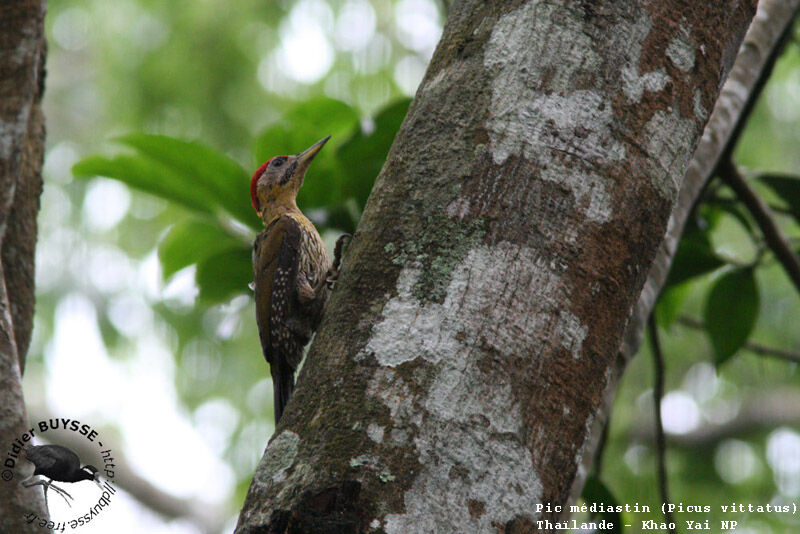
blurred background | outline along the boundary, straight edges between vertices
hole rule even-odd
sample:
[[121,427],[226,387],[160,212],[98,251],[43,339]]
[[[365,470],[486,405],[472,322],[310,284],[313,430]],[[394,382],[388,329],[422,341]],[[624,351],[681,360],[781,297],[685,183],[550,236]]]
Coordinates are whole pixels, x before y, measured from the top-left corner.
[[[149,0],[49,0],[47,22],[49,47],[45,111],[48,131],[37,260],[37,306],[34,335],[24,379],[30,420],[70,416],[93,425],[114,450],[120,492],[85,532],[215,533],[232,531],[254,469],[273,430],[269,373],[260,350],[248,282],[252,279],[248,247],[261,224],[249,205],[249,174],[270,155],[298,152],[327,134],[334,136],[312,166],[298,204],[317,222],[330,246],[340,232],[354,230],[370,188],[440,36],[444,15],[441,3],[430,0],[300,0],[220,2]],[[658,310],[667,368],[663,407],[672,498],[688,504],[787,502],[800,497],[800,401],[797,387],[799,297],[775,261],[763,252],[757,233],[733,206],[731,193],[718,186],[695,218],[694,228],[712,263],[692,270],[693,255],[684,254],[689,273],[673,280]],[[649,504],[654,512],[628,519],[659,519],[653,457],[651,359],[645,347],[623,378],[604,452],[601,477],[618,502]],[[751,169],[800,175],[800,47],[792,41],[779,61],[737,150],[737,161]],[[754,274],[741,301],[748,312],[733,325],[751,341],[787,352],[781,357],[759,355],[743,345],[723,357],[700,324],[714,315],[713,289],[744,267]],[[782,533],[799,521],[773,514],[738,515],[739,532]],[[791,199],[760,183],[759,191],[780,209],[781,227],[799,244],[800,234]],[[76,516],[51,494],[53,516]],[[93,489],[70,486],[74,497]]]

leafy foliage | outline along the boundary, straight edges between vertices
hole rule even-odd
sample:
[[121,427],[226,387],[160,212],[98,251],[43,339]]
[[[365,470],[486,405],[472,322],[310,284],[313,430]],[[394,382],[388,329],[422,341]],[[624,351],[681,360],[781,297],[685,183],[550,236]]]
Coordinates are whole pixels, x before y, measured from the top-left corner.
[[348,171],[354,173],[354,179],[346,184],[345,193],[355,199],[363,207],[370,192],[371,177],[377,176],[386,158],[380,155],[388,153],[397,128],[406,114],[411,100],[400,100],[388,106],[375,116],[373,129],[369,132],[358,131],[342,144],[338,152],[338,157]]
[[759,310],[759,295],[753,268],[739,268],[727,272],[716,281],[712,287],[708,296],[704,312],[706,327],[714,348],[716,362],[720,364],[725,362],[745,344],[755,324]]
[[796,221],[800,221],[800,179],[794,176],[771,174],[766,174],[758,177],[758,180],[766,185],[774,191],[787,205]]
[[[109,177],[184,208],[189,217],[174,224],[162,239],[157,250],[165,280],[190,265],[197,265],[196,278],[201,300],[207,303],[226,302],[239,293],[244,293],[252,276],[250,253],[252,234],[263,226],[250,206],[249,185],[250,173],[231,158],[199,143],[184,141],[161,135],[131,134],[116,140],[136,151],[133,155],[87,157],[73,167],[74,176],[85,178],[96,176]],[[261,162],[276,154],[297,153],[327,134],[335,136],[315,160],[298,198],[298,204],[306,210],[317,209],[315,221],[324,227],[335,224],[342,230],[352,231],[410,102],[402,100],[390,105],[376,116],[369,131],[362,129],[357,111],[345,103],[325,97],[316,97],[291,108],[282,119],[270,126],[257,138],[254,150],[255,161]]]
[[665,287],[676,286],[698,276],[709,273],[725,265],[725,262],[716,255],[711,245],[708,235],[695,225],[688,228],[681,239],[672,263]]
[[613,525],[613,528],[606,531],[615,534],[621,534],[624,530],[622,514],[615,509],[620,506],[618,501],[608,487],[597,477],[593,475],[589,475],[586,480],[581,496],[588,506],[594,503],[602,505],[606,511],[597,514],[599,520],[604,520]]

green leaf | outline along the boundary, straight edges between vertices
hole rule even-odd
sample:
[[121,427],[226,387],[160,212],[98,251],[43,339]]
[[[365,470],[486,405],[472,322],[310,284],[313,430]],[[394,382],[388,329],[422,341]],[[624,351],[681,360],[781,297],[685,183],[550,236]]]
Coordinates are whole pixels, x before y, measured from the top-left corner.
[[219,207],[196,187],[186,187],[183,178],[172,171],[159,164],[141,156],[125,156],[110,158],[99,156],[90,156],[75,164],[72,169],[73,173],[76,177],[86,177],[103,176],[119,180],[134,188],[178,204],[195,211],[207,214],[214,214]]
[[[581,497],[589,507],[593,503],[602,504],[606,508],[613,507],[612,510],[616,510],[619,505],[618,501],[609,489],[600,479],[593,475],[589,475],[586,480]],[[603,531],[617,534],[623,532],[623,520],[620,512],[612,511],[607,511],[592,515],[593,518],[599,518],[613,524],[613,529]]]
[[[341,134],[352,129],[354,125],[359,119],[358,112],[351,106],[341,101],[322,96],[318,96],[304,102],[292,108],[284,117],[284,121],[290,124],[304,126],[309,134],[313,132],[315,137],[321,138],[327,135]],[[319,132],[326,129],[327,133]]]
[[671,327],[680,314],[686,301],[693,292],[695,287],[693,283],[683,283],[667,287],[662,292],[657,301],[657,320],[659,325],[663,328],[667,329]]
[[342,182],[346,173],[342,170],[336,157],[336,146],[342,142],[346,135],[358,126],[359,116],[355,109],[345,103],[325,97],[317,97],[302,103],[288,111],[280,121],[272,125],[260,135],[256,142],[254,151],[258,165],[276,155],[299,153],[327,135],[332,135],[331,139],[317,156],[309,169],[303,186],[298,196],[298,203],[302,209],[316,208],[340,203],[342,199]]
[[774,191],[788,207],[795,219],[800,223],[800,178],[787,175],[762,175],[757,177],[758,181],[766,185]]
[[338,229],[348,233],[354,233],[361,216],[361,210],[355,199],[351,197],[340,204],[327,209],[327,219],[325,222],[325,227]]
[[715,207],[724,213],[726,213],[738,221],[751,236],[756,235],[756,229],[753,223],[750,219],[750,216],[742,203],[737,202],[733,204],[720,204]]
[[194,219],[173,226],[158,246],[158,256],[162,266],[163,276],[165,280],[178,271],[188,266],[202,261],[215,254],[242,244],[239,240],[227,233],[218,225]]
[[381,110],[374,119],[374,130],[369,134],[360,129],[342,144],[338,151],[338,156],[343,166],[348,172],[344,185],[346,196],[355,198],[362,210],[370,193],[375,180],[381,169],[386,159],[391,146],[411,103],[411,99],[402,99]]
[[710,337],[715,354],[715,361],[719,365],[725,362],[745,344],[753,329],[759,312],[759,295],[753,268],[737,268],[722,275],[714,284],[707,298],[704,313],[706,329]]
[[327,135],[332,135],[331,139],[317,156],[312,166],[313,169],[319,162],[332,156],[331,147],[341,142],[344,135],[357,126],[359,117],[355,109],[343,102],[325,97],[317,97],[301,103],[288,111],[280,120],[269,127],[257,138],[254,149],[256,160],[259,164],[276,155],[296,154],[307,148]]
[[238,163],[227,156],[199,143],[185,141],[161,135],[133,134],[119,138],[119,141],[137,150],[144,155],[160,163],[182,178],[183,187],[196,189],[211,202],[245,224],[258,228],[261,224],[250,205],[249,184],[250,175]]
[[725,262],[716,256],[706,233],[699,229],[695,228],[686,231],[680,241],[664,287],[670,287],[678,285],[690,279],[713,271],[725,265]]
[[215,254],[198,263],[196,274],[196,281],[199,287],[199,299],[207,304],[223,302],[238,294],[249,292],[248,286],[253,280],[253,272],[250,247],[241,246],[223,251]]

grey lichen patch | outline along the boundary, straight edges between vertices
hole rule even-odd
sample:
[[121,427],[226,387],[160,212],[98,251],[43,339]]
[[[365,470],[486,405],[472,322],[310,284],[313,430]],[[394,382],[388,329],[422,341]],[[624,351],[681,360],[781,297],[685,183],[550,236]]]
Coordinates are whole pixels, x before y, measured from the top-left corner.
[[570,351],[576,360],[581,356],[582,346],[588,332],[588,325],[582,324],[579,318],[566,310],[562,310],[559,315],[559,320],[557,324],[558,332],[562,346]]
[[391,474],[392,473],[387,470],[383,471],[381,471],[378,475],[379,480],[384,483],[393,482],[396,478],[395,476]]
[[23,106],[19,111],[16,117],[10,121],[0,118],[0,159],[9,159],[12,153],[12,149],[16,143],[20,143],[27,129],[30,111],[30,106]]
[[598,223],[604,223],[610,220],[613,213],[612,201],[607,191],[604,178],[597,172],[593,170],[583,170],[575,165],[571,166],[559,159],[552,159],[546,168],[541,171],[540,175],[543,180],[567,185],[572,192],[575,202],[575,207],[583,213],[591,221]]
[[385,483],[393,482],[396,478],[386,466],[382,464],[381,460],[377,456],[365,455],[361,455],[350,459],[349,466],[354,469],[363,468],[372,471],[380,482]]
[[291,470],[286,472],[279,477],[283,483],[275,500],[275,506],[279,507],[284,503],[290,501],[294,496],[297,487],[303,487],[317,474],[308,463],[298,462],[293,465]]
[[[367,395],[376,398],[389,409],[394,427],[390,434],[393,444],[413,444],[421,469],[415,473],[411,488],[404,495],[404,511],[383,517],[386,533],[427,532],[486,532],[519,516],[534,517],[535,504],[542,500],[542,484],[527,447],[518,397],[510,385],[514,366],[513,359],[549,335],[551,342],[579,350],[583,332],[580,322],[552,305],[560,291],[560,275],[549,259],[544,258],[534,249],[505,242],[494,245],[476,245],[454,268],[442,303],[418,303],[411,292],[420,267],[405,266],[398,279],[397,296],[386,306],[394,306],[374,328],[367,347],[385,367],[378,370],[367,389]],[[409,387],[393,366],[419,358],[426,360],[426,373],[433,378],[427,390]],[[502,494],[504,499],[487,502],[479,515],[467,513],[470,502],[478,502],[493,494]],[[480,354],[491,353],[492,364],[485,368]],[[481,336],[490,328],[491,335]]]
[[468,199],[458,196],[447,205],[446,210],[447,216],[452,219],[463,219],[469,215],[470,202]]
[[666,112],[657,110],[645,126],[646,149],[648,153],[659,166],[653,170],[653,182],[662,193],[665,199],[675,199],[691,153],[686,147],[692,147],[695,139],[696,121],[692,118],[683,118],[677,109],[673,108]]
[[488,411],[494,415],[491,419],[487,419],[486,423],[493,432],[517,432],[521,417],[512,388],[507,384],[488,383],[475,367],[474,362],[460,361],[444,366],[437,375],[425,403],[425,408],[431,413],[444,420],[469,421],[482,416]]
[[[404,268],[397,279],[396,295],[385,304],[382,319],[375,324],[363,352],[373,354],[381,365],[392,367],[420,358],[434,364],[461,351],[483,327],[489,325],[500,331],[499,339],[505,340],[519,338],[520,343],[533,334],[538,309],[547,303],[546,296],[556,290],[558,275],[552,272],[552,266],[533,249],[504,243],[493,246],[480,245],[471,250],[453,270],[442,303],[420,302],[413,293],[421,273],[421,267],[412,265]],[[515,297],[523,301],[513,305],[526,313],[491,315],[499,299],[507,298],[506,292],[517,282]],[[397,406],[389,405],[393,419]],[[390,404],[402,402],[399,398],[392,400]],[[387,393],[376,386],[376,392]]]
[[626,63],[620,70],[623,92],[627,100],[632,103],[639,103],[646,92],[658,92],[665,88],[670,79],[664,68],[642,73],[641,60],[643,42],[652,30],[652,21],[645,11],[641,11],[633,24],[621,28],[613,34],[625,43],[614,43],[621,46],[620,50],[626,50]]
[[370,423],[367,428],[366,432],[368,437],[374,442],[379,444],[382,443],[384,436],[384,427],[373,423]]
[[[422,91],[429,92],[434,90],[439,87],[442,81],[446,79],[449,69],[448,67],[442,69],[422,87]],[[445,90],[449,90],[451,88],[446,84],[442,86]]]
[[259,484],[266,486],[281,482],[286,479],[286,472],[293,464],[297,455],[300,439],[299,435],[291,431],[284,431],[273,439],[267,448],[258,466],[254,475],[254,481]]
[[660,69],[640,75],[633,67],[628,66],[622,69],[622,73],[623,91],[627,99],[632,102],[640,102],[645,91],[652,92],[662,91],[666,85],[671,79],[664,69]]
[[[490,117],[486,125],[491,142],[491,150],[495,164],[501,164],[512,154],[533,158],[547,148],[575,153],[580,157],[614,161],[624,158],[624,146],[610,134],[614,118],[611,104],[601,93],[591,90],[571,90],[575,78],[591,78],[597,75],[602,63],[594,50],[592,38],[582,31],[582,23],[579,19],[554,25],[551,18],[578,17],[578,11],[572,12],[544,2],[530,1],[499,19],[487,44],[484,56],[484,68],[493,78]],[[577,129],[581,129],[582,141],[577,147],[569,142]],[[546,72],[550,75],[549,85],[553,92],[546,91],[540,86]],[[540,38],[546,33],[547,39]]]
[[[376,370],[367,388],[367,395],[377,399],[389,409],[389,414],[393,422],[402,421],[417,424],[421,419],[422,414],[414,408],[414,396],[409,386],[390,365],[389,366]],[[393,441],[403,436],[408,440],[408,434],[404,431],[396,428],[392,431]]]
[[422,272],[422,268],[413,266],[402,269],[397,281],[397,296],[391,299],[384,305],[383,312],[384,319],[373,326],[371,337],[363,352],[374,353],[379,363],[386,366],[395,367],[403,363],[421,357],[434,363],[439,360],[440,355],[436,350],[437,334],[443,327],[442,323],[443,316],[436,312],[442,305],[430,304],[421,309],[419,300],[414,296],[413,291]]
[[702,93],[699,88],[695,88],[693,95],[693,111],[696,119],[703,123],[707,120],[709,115],[708,111],[703,104],[702,99]]
[[[483,63],[487,75],[491,77],[491,101],[485,127],[489,138],[488,149],[496,166],[504,164],[513,156],[536,162],[542,178],[563,185],[573,192],[576,210],[586,216],[581,220],[600,224],[608,222],[613,214],[613,201],[607,191],[608,169],[615,167],[626,158],[629,139],[620,133],[620,120],[615,114],[620,96],[614,87],[620,87],[627,102],[639,102],[649,93],[665,91],[672,81],[665,68],[641,68],[643,44],[650,35],[653,23],[646,9],[637,9],[628,16],[609,17],[614,30],[607,33],[615,39],[613,64],[618,66],[619,79],[609,80],[608,61],[601,60],[596,51],[597,45],[578,10],[567,9],[554,3],[531,0],[499,19],[485,47]],[[466,202],[457,199],[447,204],[447,214],[462,218],[470,208]]]
[[[533,467],[530,452],[515,440],[472,431],[461,427],[447,426],[440,423],[425,425],[415,443],[424,469],[404,497],[405,513],[384,516],[384,528],[387,534],[400,534],[430,532],[493,532],[497,524],[504,524],[519,514],[535,519],[535,505],[542,502],[543,487],[539,477]],[[465,513],[471,501],[483,501],[487,495],[502,495],[502,499],[488,499],[482,514]]]
[[681,24],[678,35],[674,36],[670,41],[666,49],[666,55],[677,68],[684,72],[688,72],[694,67],[695,61],[695,46],[691,39],[689,30]]
[[[493,117],[487,125],[493,142],[493,156],[495,164],[502,164],[511,154],[521,154],[530,159],[538,157],[543,150],[549,149],[569,153],[583,159],[603,161],[619,161],[625,157],[625,146],[613,137],[612,130],[614,121],[612,103],[598,91],[580,90],[564,96],[555,94],[533,96],[528,100],[519,102],[509,113],[514,116]],[[582,141],[579,145],[569,143],[576,131],[581,131]]]
[[351,468],[356,468],[366,466],[374,468],[378,465],[379,461],[378,457],[367,455],[362,455],[350,459],[349,464]]

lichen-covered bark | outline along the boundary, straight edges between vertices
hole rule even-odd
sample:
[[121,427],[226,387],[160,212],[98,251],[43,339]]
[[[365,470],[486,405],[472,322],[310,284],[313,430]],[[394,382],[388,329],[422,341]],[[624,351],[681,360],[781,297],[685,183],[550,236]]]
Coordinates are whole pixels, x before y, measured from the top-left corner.
[[21,377],[32,328],[34,289],[34,254],[36,239],[36,221],[42,184],[41,171],[44,137],[44,122],[40,104],[43,92],[45,47],[44,32],[44,2],[37,0],[0,0],[0,441],[4,455],[3,476],[0,482],[0,532],[41,532],[42,528],[34,523],[27,523],[23,516],[30,511],[46,518],[40,490],[22,488],[17,477],[9,480],[5,474],[16,472],[5,463],[10,460],[5,453],[25,430],[27,421],[21,386]]
[[374,189],[344,263],[339,284],[300,377],[298,388],[254,477],[238,526],[238,532],[537,532],[536,520],[559,518],[558,512],[537,509],[539,503],[566,504],[629,318],[661,240],[686,167],[755,8],[755,2],[613,2],[464,0],[453,5],[440,43]]

